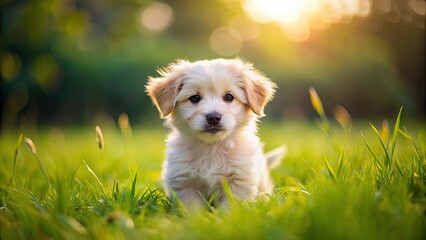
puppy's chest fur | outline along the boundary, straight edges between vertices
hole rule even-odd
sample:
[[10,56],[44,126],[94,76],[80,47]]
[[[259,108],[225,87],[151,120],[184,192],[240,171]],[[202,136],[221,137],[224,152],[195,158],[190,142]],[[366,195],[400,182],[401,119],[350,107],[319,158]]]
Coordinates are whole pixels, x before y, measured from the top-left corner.
[[263,155],[262,155],[258,138],[252,134],[250,137],[244,135],[236,137],[231,140],[218,142],[209,144],[201,142],[194,142],[181,137],[180,135],[173,134],[169,137],[168,144],[167,159],[164,165],[164,177],[166,185],[174,189],[185,188],[189,187],[194,188],[206,195],[210,196],[221,187],[221,183],[223,179],[230,181],[252,181],[257,182],[260,177],[257,168],[258,162]]

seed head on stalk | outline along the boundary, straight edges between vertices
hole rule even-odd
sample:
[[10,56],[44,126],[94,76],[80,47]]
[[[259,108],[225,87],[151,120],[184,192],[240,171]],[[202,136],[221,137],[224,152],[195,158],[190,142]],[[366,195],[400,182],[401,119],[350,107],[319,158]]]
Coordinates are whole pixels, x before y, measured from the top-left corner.
[[97,137],[97,141],[99,149],[102,150],[104,147],[104,141],[103,134],[101,128],[97,125],[95,128],[96,133]]
[[37,162],[41,172],[46,181],[50,188],[51,185],[48,176],[42,163],[37,153],[35,144],[33,142],[30,138],[26,137],[24,137],[24,140],[28,146]]
[[311,87],[309,88],[309,92],[311,103],[316,112],[320,115],[321,118],[325,116],[323,105],[319,96],[315,88]]
[[122,114],[121,112],[118,118],[118,121],[119,127],[123,136],[127,137],[131,137],[132,135],[132,128],[129,119],[128,115],[126,113],[122,112]]

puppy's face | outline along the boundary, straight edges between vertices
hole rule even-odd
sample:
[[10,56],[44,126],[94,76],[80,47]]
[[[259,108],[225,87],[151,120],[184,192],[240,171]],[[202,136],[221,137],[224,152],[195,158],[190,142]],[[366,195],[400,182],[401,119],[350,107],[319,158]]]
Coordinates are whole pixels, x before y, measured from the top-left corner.
[[167,69],[159,72],[163,77],[155,78],[150,78],[147,87],[148,93],[162,116],[169,118],[171,123],[180,131],[196,137],[206,142],[212,142],[222,140],[251,121],[255,121],[256,116],[262,116],[264,106],[272,97],[275,85],[259,73],[254,70],[251,65],[238,60],[217,59],[200,61],[192,63],[184,61],[180,61],[170,65]]

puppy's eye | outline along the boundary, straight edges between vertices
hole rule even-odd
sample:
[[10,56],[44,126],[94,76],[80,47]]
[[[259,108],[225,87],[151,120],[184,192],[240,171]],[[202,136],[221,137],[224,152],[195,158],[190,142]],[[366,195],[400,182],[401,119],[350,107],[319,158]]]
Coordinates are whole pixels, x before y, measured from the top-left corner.
[[234,98],[233,95],[232,95],[228,93],[228,95],[227,93],[224,97],[224,100],[227,102],[232,102]]
[[189,100],[190,102],[194,103],[198,103],[201,99],[202,98],[198,95],[194,95],[190,97]]

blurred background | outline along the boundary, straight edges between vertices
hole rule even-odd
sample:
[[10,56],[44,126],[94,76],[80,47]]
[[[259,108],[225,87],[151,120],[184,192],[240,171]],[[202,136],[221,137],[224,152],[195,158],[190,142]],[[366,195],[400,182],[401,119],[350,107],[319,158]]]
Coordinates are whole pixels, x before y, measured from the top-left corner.
[[337,104],[344,106],[354,118],[383,118],[396,116],[400,106],[404,106],[404,113],[414,119],[425,120],[425,16],[426,8],[424,0],[216,0],[209,1],[181,0],[150,1],[135,0],[1,0],[1,32],[0,45],[1,100],[0,105],[2,129],[20,127],[42,126],[47,124],[66,125],[92,124],[105,119],[117,119],[121,112],[127,113],[132,123],[147,123],[151,121],[159,121],[157,112],[144,92],[144,85],[148,76],[157,76],[156,69],[180,58],[191,60],[222,57],[229,58],[239,56],[248,61],[278,84],[279,89],[274,100],[267,108],[268,119],[308,119],[314,117],[314,111],[310,105],[308,88],[314,86],[322,98],[326,112],[331,113]]

